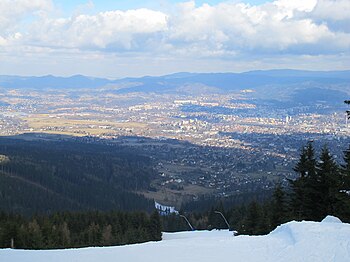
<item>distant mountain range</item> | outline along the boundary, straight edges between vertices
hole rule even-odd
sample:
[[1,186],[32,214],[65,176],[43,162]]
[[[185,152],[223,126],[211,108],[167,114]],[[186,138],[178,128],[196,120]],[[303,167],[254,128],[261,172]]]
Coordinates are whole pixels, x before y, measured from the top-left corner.
[[0,88],[29,89],[41,90],[74,89],[100,89],[102,88],[113,89],[118,93],[143,92],[167,93],[182,92],[196,91],[205,89],[210,91],[223,92],[245,89],[258,89],[265,88],[269,86],[309,86],[321,88],[332,86],[350,86],[350,70],[342,71],[313,71],[291,70],[285,69],[283,70],[251,71],[242,73],[178,73],[156,77],[148,76],[137,78],[126,78],[115,80],[100,78],[87,77],[82,75],[77,75],[69,77],[58,77],[50,75],[38,77],[8,76],[0,76]]
[[98,78],[94,78],[81,75],[77,75],[69,77],[59,77],[50,75],[37,77],[31,76],[27,77],[21,76],[6,76],[2,75],[4,76],[0,76],[0,87],[6,88],[25,89],[34,89],[38,90],[47,89],[70,89],[93,88],[97,88],[102,87],[110,83],[111,81],[107,79]]
[[[319,103],[323,103],[342,106],[344,100],[349,99],[350,95],[350,70],[346,71],[312,71],[290,70],[285,69],[283,70],[253,71],[241,73],[188,73],[184,72],[161,76],[148,76],[137,78],[126,78],[114,80],[77,75],[69,77],[58,77],[49,75],[40,77],[6,76],[0,76],[0,89],[10,89],[33,90],[44,92],[64,91],[69,93],[72,97],[76,97],[85,92],[99,96],[101,92],[118,94],[139,93],[175,94],[180,95],[193,95],[224,94],[232,92],[240,92],[243,90],[250,90],[255,92],[242,93],[248,99],[255,99],[260,103],[267,103],[275,106],[283,102],[279,107],[285,108],[289,106],[304,105],[309,105]],[[0,101],[0,106],[6,106],[6,102]]]

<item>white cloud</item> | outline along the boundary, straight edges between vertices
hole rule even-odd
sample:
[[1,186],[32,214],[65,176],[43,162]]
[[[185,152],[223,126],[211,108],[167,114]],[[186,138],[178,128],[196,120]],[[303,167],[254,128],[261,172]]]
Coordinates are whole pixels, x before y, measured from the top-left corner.
[[[81,13],[71,17],[54,17],[58,14],[52,11],[52,3],[48,0],[0,0],[0,44],[3,48],[2,54],[23,56],[40,54],[40,56],[49,55],[54,52],[57,60],[60,53],[75,53],[77,57],[94,56],[100,54],[137,58],[144,57],[167,61],[180,58],[187,61],[198,59],[212,59],[230,61],[243,61],[272,58],[276,61],[276,57],[283,55],[290,57],[325,56],[337,56],[341,59],[350,54],[350,0],[278,0],[257,6],[235,2],[224,2],[214,5],[205,4],[196,6],[194,1],[181,3],[169,11],[158,11],[145,8],[125,11],[115,10],[91,14]],[[94,8],[90,1],[89,9]]]
[[278,13],[277,13],[280,18],[291,18],[294,16],[295,12],[310,12],[314,9],[317,4],[317,0],[278,0],[272,3],[278,8]]
[[16,41],[20,40],[23,34],[19,32],[28,26],[22,20],[27,20],[36,19],[32,17],[40,17],[46,12],[52,9],[52,5],[51,0],[0,0],[0,47],[9,45]]
[[52,7],[51,0],[0,0],[0,35],[5,35],[19,29],[18,27],[20,20],[29,16],[35,15],[39,15],[43,12],[48,10]]
[[0,46],[3,46],[7,44],[7,41],[4,37],[0,36]]
[[324,23],[328,26],[331,31],[338,32],[344,32],[350,34],[350,0],[318,0],[316,7],[310,15],[316,23]]
[[84,48],[92,49],[96,48],[100,50],[104,49],[129,50],[142,48],[141,44],[137,41],[139,37],[149,41],[153,34],[167,30],[167,15],[160,12],[146,9],[137,9],[139,10],[119,11],[113,11],[103,12],[96,15],[79,15],[75,17],[68,18],[52,19],[37,22],[32,28],[28,37],[31,44],[46,45],[53,47],[66,48]]
[[350,1],[348,0],[318,0],[317,4],[314,10],[313,11],[313,16],[319,19],[330,20],[340,21],[341,20],[350,20]]
[[[350,34],[346,34],[338,32],[332,32],[327,25],[326,20],[320,23],[313,20],[311,14],[317,4],[317,0],[306,1],[298,0],[294,1],[281,0],[259,6],[252,6],[245,4],[237,3],[224,3],[214,6],[204,5],[200,7],[195,7],[194,2],[189,2],[181,5],[179,12],[177,17],[170,17],[171,26],[169,30],[169,39],[176,47],[184,48],[188,47],[188,52],[202,48],[204,53],[208,50],[222,55],[253,52],[253,54],[274,53],[284,52],[293,53],[295,49],[299,53],[303,52],[303,46],[309,46],[304,50],[305,54],[318,52],[323,53],[332,52],[348,52],[350,45]],[[327,51],[324,47],[325,43],[333,47]],[[308,47],[313,45],[313,49]]]

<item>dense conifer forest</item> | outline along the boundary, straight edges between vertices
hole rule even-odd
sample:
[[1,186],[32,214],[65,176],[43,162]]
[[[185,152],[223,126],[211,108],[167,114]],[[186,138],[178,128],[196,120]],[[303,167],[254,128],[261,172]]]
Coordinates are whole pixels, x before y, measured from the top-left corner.
[[68,141],[29,141],[6,138],[0,138],[0,210],[29,215],[36,213],[51,213],[56,211],[79,210],[121,210],[128,211],[137,210],[152,211],[154,202],[132,192],[142,189],[147,189],[155,173],[148,157],[137,155],[119,147]]
[[51,215],[36,215],[30,218],[24,217],[20,215],[11,215],[0,212],[0,248],[41,249],[65,248],[95,246],[105,246],[120,245],[161,240],[161,227],[159,214],[155,210],[150,216],[144,212],[134,212],[130,213],[122,212],[99,212],[67,212],[55,213]]

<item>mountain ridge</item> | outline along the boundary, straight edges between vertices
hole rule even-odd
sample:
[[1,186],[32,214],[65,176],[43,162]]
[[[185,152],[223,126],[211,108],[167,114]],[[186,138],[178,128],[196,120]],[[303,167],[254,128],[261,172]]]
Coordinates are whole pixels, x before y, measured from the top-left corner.
[[41,76],[18,76],[0,75],[0,88],[19,88],[26,89],[43,90],[52,89],[56,90],[67,89],[97,89],[109,87],[112,88],[118,87],[116,93],[147,92],[145,93],[153,92],[158,93],[177,92],[179,88],[185,85],[198,84],[218,88],[224,92],[232,91],[249,88],[259,88],[263,86],[278,85],[291,85],[307,83],[313,83],[317,85],[334,84],[349,84],[350,80],[350,70],[332,71],[316,71],[285,69],[274,69],[272,70],[256,70],[239,73],[228,72],[224,73],[197,73],[181,72],[159,76],[130,77],[112,80],[105,78],[92,77],[81,75],[74,75],[67,77],[49,75]]

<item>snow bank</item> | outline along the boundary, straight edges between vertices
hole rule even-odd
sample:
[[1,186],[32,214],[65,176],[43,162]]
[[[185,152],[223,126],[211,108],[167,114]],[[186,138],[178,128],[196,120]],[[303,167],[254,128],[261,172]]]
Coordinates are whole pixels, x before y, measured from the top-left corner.
[[337,218],[328,217],[321,223],[304,221],[300,222],[293,221],[280,226],[267,236],[243,236],[233,237],[231,232],[226,230],[218,231],[200,231],[163,234],[163,241],[116,247],[75,249],[65,250],[39,251],[8,250],[0,250],[0,261],[23,262],[56,262],[61,261],[68,262],[72,261],[83,262],[101,261],[108,262],[150,262],[156,261],[179,262],[194,262],[199,261],[203,262],[222,261],[344,261],[350,261],[350,224],[341,223]]
[[299,222],[289,222],[278,227],[266,237],[269,242],[273,239],[278,240],[281,246],[279,250],[279,255],[273,254],[274,259],[278,260],[287,261],[290,256],[292,261],[350,261],[350,224],[343,224],[338,218],[329,216],[319,223],[307,221]]
[[322,220],[322,223],[342,223],[342,222],[339,218],[332,216],[328,216]]

